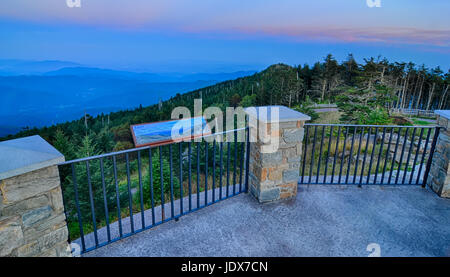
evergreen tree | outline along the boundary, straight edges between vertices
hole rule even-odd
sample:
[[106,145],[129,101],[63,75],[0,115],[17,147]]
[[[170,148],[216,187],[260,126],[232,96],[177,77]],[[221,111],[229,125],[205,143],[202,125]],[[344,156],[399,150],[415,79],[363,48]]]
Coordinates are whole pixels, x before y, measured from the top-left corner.
[[75,158],[74,146],[73,145],[68,139],[65,135],[63,131],[61,129],[57,129],[55,135],[55,139],[53,143],[53,146],[60,152],[64,155],[66,160],[70,160]]
[[[106,196],[107,206],[110,214],[114,215],[117,209],[116,202],[116,193],[113,170],[112,161],[110,158],[105,158],[100,161],[99,159],[74,164],[75,178],[78,194],[79,206],[83,223],[87,226],[93,226],[93,212],[95,212],[96,224],[106,220],[104,196]],[[74,230],[78,230],[78,228],[70,228],[70,226],[78,224],[75,193],[75,186],[72,174],[68,174],[63,183],[65,206],[69,224],[69,229]],[[75,154],[77,158],[92,156],[98,154],[95,144],[90,136],[86,136],[82,139],[81,146]],[[120,190],[120,199],[123,208],[128,195],[126,195],[126,189]],[[92,195],[94,207],[91,204],[91,191]],[[71,234],[72,237],[78,234]]]

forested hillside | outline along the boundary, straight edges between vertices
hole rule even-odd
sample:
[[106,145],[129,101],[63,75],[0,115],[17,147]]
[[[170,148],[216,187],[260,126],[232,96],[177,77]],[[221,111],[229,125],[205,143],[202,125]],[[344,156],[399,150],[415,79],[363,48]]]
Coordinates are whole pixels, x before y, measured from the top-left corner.
[[351,54],[342,64],[338,62],[329,54],[324,60],[313,65],[290,66],[283,64],[273,65],[262,71],[253,75],[223,82],[214,85],[175,96],[168,100],[151,106],[99,115],[94,118],[88,115],[78,120],[43,128],[24,130],[17,134],[0,139],[4,140],[38,134],[51,143],[65,155],[67,160],[74,158],[133,147],[129,125],[170,119],[172,109],[177,106],[186,106],[192,110],[195,98],[202,98],[204,107],[215,105],[223,109],[228,106],[277,105],[285,105],[314,115],[307,105],[314,103],[337,103],[343,114],[341,122],[383,124],[389,121],[388,111],[390,107],[429,109],[445,109],[450,107],[449,86],[449,72],[444,73],[440,68],[430,68],[409,63],[390,62],[386,59],[376,58],[365,59],[362,64],[358,64]]

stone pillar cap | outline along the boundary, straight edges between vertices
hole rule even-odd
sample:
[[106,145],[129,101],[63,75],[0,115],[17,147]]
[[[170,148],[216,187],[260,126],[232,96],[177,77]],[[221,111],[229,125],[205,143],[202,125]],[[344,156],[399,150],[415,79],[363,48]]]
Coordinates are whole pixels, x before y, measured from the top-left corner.
[[450,110],[436,110],[434,111],[435,113],[436,114],[449,120],[450,120]]
[[284,106],[277,105],[275,106],[267,106],[253,107],[245,108],[245,112],[251,117],[256,117],[260,121],[267,123],[272,123],[274,122],[271,118],[272,109],[277,108],[279,109],[279,118],[278,122],[304,121],[311,120],[311,117],[309,116]]
[[1,180],[20,175],[36,170],[58,164],[65,161],[65,159],[63,155],[41,137],[37,135],[0,142],[0,180]]

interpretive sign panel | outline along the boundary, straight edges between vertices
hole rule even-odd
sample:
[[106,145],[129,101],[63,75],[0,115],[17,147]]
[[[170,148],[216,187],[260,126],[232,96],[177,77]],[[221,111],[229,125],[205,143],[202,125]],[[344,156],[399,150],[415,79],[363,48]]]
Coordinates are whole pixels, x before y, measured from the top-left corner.
[[130,127],[134,142],[136,147],[160,145],[166,144],[174,141],[178,141],[210,134],[211,133],[207,127],[206,120],[202,117],[191,118],[165,121],[132,125]]

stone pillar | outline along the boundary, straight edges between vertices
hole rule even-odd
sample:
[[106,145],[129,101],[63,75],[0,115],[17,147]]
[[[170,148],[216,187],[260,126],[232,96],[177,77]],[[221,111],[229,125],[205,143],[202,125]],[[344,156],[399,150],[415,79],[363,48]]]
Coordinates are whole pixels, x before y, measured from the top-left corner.
[[441,127],[439,135],[437,141],[435,151],[433,156],[430,170],[427,181],[428,186],[440,196],[446,198],[450,198],[450,110],[437,110],[435,112],[437,116],[437,125]]
[[24,138],[0,142],[0,256],[71,256],[71,250],[68,243],[68,235],[58,168],[57,164],[64,161],[64,156],[38,135]]
[[250,134],[249,190],[254,197],[261,203],[296,197],[299,178],[300,162],[302,150],[302,144],[304,133],[303,125],[311,117],[283,106],[267,106],[265,107],[251,107],[246,109],[249,118]]

